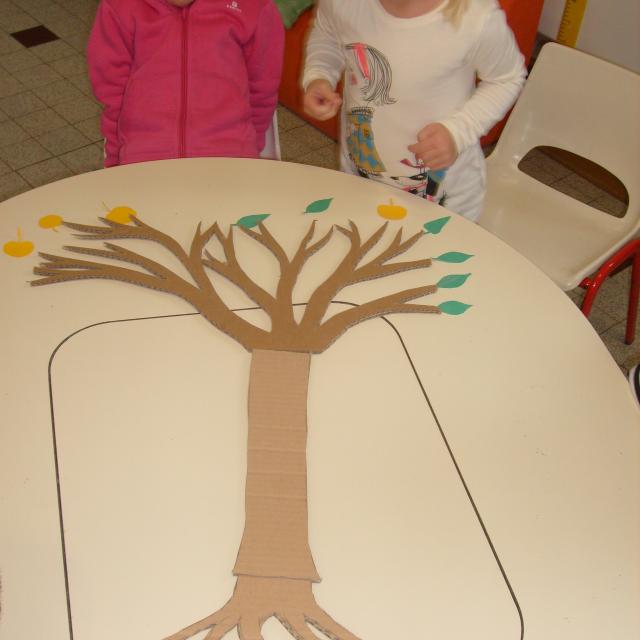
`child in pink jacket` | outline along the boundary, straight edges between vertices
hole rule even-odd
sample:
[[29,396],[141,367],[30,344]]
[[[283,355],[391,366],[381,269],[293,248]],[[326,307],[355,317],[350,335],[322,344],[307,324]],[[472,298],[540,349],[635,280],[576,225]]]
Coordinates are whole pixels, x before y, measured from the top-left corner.
[[90,38],[87,53],[90,78],[96,98],[104,105],[101,127],[105,140],[105,166],[168,158],[210,156],[257,157],[265,144],[265,134],[276,108],[284,48],[284,30],[280,16],[272,0],[101,0]]

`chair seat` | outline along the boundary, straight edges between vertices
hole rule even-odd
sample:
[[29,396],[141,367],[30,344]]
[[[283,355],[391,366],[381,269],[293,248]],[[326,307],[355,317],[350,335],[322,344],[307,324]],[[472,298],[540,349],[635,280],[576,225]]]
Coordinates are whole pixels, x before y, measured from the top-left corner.
[[492,168],[489,157],[488,168],[489,187],[480,225],[500,238],[534,263],[565,291],[575,288],[587,276],[596,271],[603,261],[603,256],[609,256],[626,241],[633,231],[633,224],[623,219],[616,219],[547,186],[514,168]]

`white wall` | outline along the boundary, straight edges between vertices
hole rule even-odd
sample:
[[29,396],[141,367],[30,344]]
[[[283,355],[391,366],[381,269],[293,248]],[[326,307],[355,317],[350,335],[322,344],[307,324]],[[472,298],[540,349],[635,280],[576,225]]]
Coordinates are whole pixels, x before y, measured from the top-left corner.
[[[588,0],[585,14],[577,44],[577,48],[634,70],[640,73],[640,0]],[[545,0],[539,30],[550,38],[556,38],[566,0]]]

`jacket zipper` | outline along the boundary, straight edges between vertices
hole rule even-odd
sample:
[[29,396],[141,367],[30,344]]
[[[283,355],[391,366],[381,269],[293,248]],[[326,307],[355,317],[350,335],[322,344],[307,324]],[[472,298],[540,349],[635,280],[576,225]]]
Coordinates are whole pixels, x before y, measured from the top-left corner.
[[186,157],[186,131],[187,111],[188,89],[188,18],[190,6],[189,6],[182,9],[182,50],[181,97],[180,110],[179,133],[179,157]]

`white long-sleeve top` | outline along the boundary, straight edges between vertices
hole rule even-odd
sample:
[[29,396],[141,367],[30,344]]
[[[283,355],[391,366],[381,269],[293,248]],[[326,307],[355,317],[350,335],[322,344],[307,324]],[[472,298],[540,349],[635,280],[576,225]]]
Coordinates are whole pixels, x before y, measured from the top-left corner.
[[358,135],[367,137],[384,169],[380,174],[373,172],[369,176],[387,181],[389,176],[408,176],[415,172],[406,163],[415,160],[406,147],[416,142],[418,132],[429,123],[440,122],[450,130],[460,155],[456,163],[478,164],[479,138],[504,116],[521,90],[526,74],[523,57],[507,24],[505,15],[495,0],[470,0],[469,7],[458,25],[454,25],[442,15],[447,0],[434,10],[414,18],[400,18],[390,15],[377,0],[319,0],[315,23],[308,41],[303,83],[305,88],[315,79],[327,79],[334,87],[344,73],[342,150],[354,141],[353,119],[368,120]]

